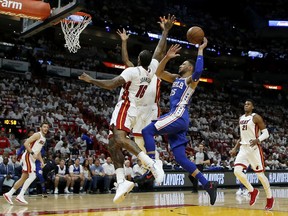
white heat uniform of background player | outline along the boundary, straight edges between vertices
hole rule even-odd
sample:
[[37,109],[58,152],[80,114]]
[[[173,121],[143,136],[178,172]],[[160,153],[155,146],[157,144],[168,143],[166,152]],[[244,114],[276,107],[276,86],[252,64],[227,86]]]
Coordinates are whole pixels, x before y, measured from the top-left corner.
[[138,113],[137,107],[145,107],[145,101],[144,95],[146,94],[146,90],[149,90],[148,87],[155,78],[153,79],[155,73],[159,63],[156,59],[152,59],[147,72],[143,67],[139,66],[135,67],[130,67],[126,69],[120,74],[126,82],[122,87],[120,93],[118,101],[116,105],[110,122],[110,126],[114,126],[119,130],[123,130],[129,133],[134,128],[136,123],[140,123],[140,120],[136,120]]
[[260,131],[256,124],[253,121],[253,117],[256,113],[251,113],[253,114],[247,116],[243,115],[241,116],[239,120],[240,130],[240,137],[241,139],[240,144],[241,144],[239,152],[234,163],[236,165],[234,166],[239,165],[247,169],[250,163],[252,168],[255,172],[263,172],[264,166],[264,159],[262,150],[260,146],[258,145],[251,147],[250,146],[250,140],[253,139],[258,138],[260,134]]
[[[31,173],[36,171],[36,168],[35,163],[36,159],[31,154],[27,152],[27,149],[22,156],[21,158],[21,162],[23,163],[22,173],[23,172]],[[37,132],[40,134],[40,139],[37,140],[30,144],[30,147],[36,156],[37,155],[41,152],[41,150],[44,145],[46,141],[46,139],[42,134],[41,132]]]

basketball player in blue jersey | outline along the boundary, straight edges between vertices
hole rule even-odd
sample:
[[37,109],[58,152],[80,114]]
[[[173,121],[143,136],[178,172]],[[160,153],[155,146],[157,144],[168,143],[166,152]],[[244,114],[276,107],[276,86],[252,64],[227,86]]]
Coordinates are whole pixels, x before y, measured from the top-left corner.
[[209,195],[211,205],[215,204],[217,193],[217,186],[216,182],[208,182],[208,181],[197,168],[196,165],[187,158],[185,150],[188,141],[186,137],[189,125],[189,107],[192,95],[196,88],[203,70],[203,50],[207,45],[208,41],[205,37],[202,45],[199,46],[198,51],[198,55],[194,72],[193,71],[194,68],[192,60],[187,60],[182,63],[179,68],[179,74],[172,74],[164,70],[166,65],[170,59],[177,57],[178,53],[182,48],[178,45],[172,45],[165,56],[160,63],[156,71],[156,75],[167,82],[173,83],[170,95],[170,112],[160,117],[155,121],[151,123],[142,130],[142,134],[144,138],[147,153],[151,158],[155,157],[155,146],[154,135],[158,134],[159,135],[168,134],[168,141],[173,152],[176,161],[195,178],[199,180]]

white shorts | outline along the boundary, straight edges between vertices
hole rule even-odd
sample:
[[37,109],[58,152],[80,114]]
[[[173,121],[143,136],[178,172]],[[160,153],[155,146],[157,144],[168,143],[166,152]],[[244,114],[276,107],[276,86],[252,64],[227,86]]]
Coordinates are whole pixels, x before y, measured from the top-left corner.
[[133,128],[133,135],[136,136],[142,136],[142,129],[152,122],[153,120],[157,120],[158,116],[159,118],[160,111],[159,106],[156,104],[152,104],[154,105],[148,106],[137,107],[137,114],[135,126]]
[[131,106],[129,101],[121,101],[117,103],[113,112],[112,117],[110,122],[110,126],[114,125],[118,130],[122,130],[127,132],[129,133],[133,127],[135,123],[137,112],[137,111],[135,106]]
[[30,173],[35,172],[36,172],[36,168],[35,161],[36,161],[31,154],[27,153],[27,151],[25,151],[21,158],[22,164],[22,172]]
[[240,149],[236,157],[236,159],[234,163],[234,166],[242,166],[247,169],[247,168],[250,164],[252,168],[255,172],[263,172],[265,167],[264,165],[264,161],[263,152],[260,145],[257,145],[253,147],[250,147],[250,144],[242,144],[240,147]]

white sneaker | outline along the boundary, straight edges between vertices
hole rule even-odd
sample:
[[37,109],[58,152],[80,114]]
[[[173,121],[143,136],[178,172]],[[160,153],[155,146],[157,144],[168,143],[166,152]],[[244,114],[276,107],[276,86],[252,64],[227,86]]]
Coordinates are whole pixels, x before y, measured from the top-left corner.
[[64,192],[66,194],[70,194],[70,191],[67,189],[65,189]]
[[3,196],[7,202],[11,205],[13,205],[12,196],[11,197],[8,193],[4,193]]
[[58,188],[55,188],[54,193],[54,194],[58,194],[59,192],[58,193]]
[[28,202],[23,198],[25,197],[19,195],[16,197],[16,201],[17,201],[22,204],[28,204]]
[[161,160],[154,160],[154,162],[150,167],[149,165],[149,169],[152,173],[155,179],[155,183],[158,185],[160,185],[164,180],[164,176],[165,174],[163,168],[163,164]]
[[240,187],[236,193],[236,195],[240,195],[238,196],[242,195],[243,192],[242,191]]
[[115,197],[114,196],[113,202],[116,204],[121,203],[125,198],[129,192],[133,189],[134,185],[134,183],[130,181],[126,180],[125,179],[122,183],[118,183],[117,186]]

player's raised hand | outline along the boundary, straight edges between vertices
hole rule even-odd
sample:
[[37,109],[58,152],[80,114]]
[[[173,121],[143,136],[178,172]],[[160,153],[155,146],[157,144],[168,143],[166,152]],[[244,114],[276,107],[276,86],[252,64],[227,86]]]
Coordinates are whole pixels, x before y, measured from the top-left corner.
[[182,48],[179,44],[173,44],[169,49],[166,54],[167,58],[172,59],[170,58],[174,58],[181,55],[178,53]]
[[87,74],[85,73],[84,73],[78,77],[79,79],[84,81],[90,83],[93,78]]
[[117,29],[116,33],[120,36],[121,40],[124,41],[128,40],[128,39],[130,35],[129,33],[128,35],[126,31],[123,27],[123,31],[121,33],[120,29]]
[[176,18],[173,14],[172,17],[169,13],[167,19],[165,16],[161,17],[160,18],[160,26],[165,32],[165,30],[168,31],[172,28],[176,20]]
[[199,47],[199,49],[203,49],[206,48],[206,47],[208,43],[208,41],[206,37],[204,37],[203,42]]

